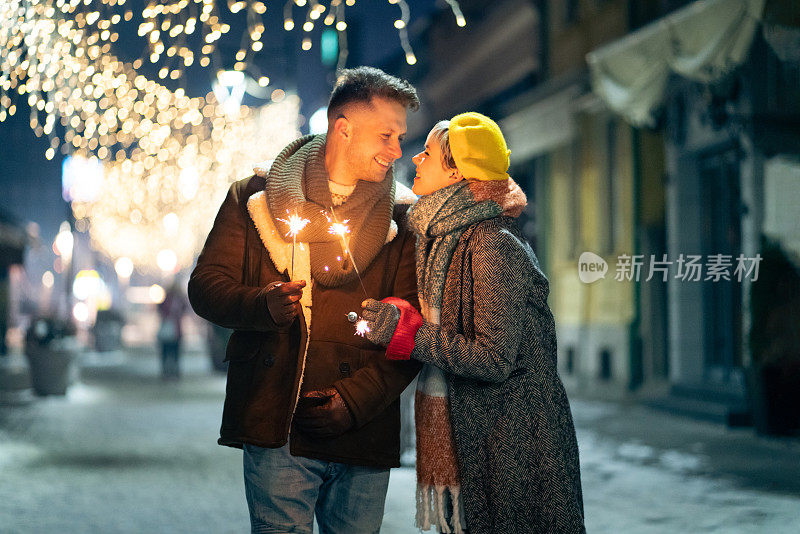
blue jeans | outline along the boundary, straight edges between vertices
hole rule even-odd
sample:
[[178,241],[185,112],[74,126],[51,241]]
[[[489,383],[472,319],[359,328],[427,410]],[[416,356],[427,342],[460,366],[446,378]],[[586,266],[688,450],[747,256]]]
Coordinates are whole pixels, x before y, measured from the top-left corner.
[[250,515],[252,533],[297,533],[312,534],[315,513],[320,534],[370,534],[379,532],[383,517],[385,500],[389,479],[389,469],[373,468],[292,456],[288,444],[280,448],[272,449],[245,444],[243,457],[245,488]]

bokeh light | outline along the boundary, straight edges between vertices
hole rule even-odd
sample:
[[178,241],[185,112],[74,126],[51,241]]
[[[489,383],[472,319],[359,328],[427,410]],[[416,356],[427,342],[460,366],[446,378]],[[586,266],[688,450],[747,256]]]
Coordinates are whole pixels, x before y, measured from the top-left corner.
[[[70,157],[76,179],[65,184],[65,198],[71,202],[77,231],[90,233],[92,246],[114,260],[126,257],[141,271],[158,272],[157,255],[168,248],[175,254],[177,271],[191,265],[230,183],[251,174],[251,165],[275,157],[280,149],[298,136],[299,100],[279,87],[270,91],[268,104],[258,108],[245,106],[232,99],[234,88],[249,85],[267,87],[271,81],[263,73],[251,74],[254,55],[262,49],[266,3],[259,1],[228,1],[226,16],[247,16],[241,44],[230,58],[219,59],[218,42],[232,27],[222,19],[217,0],[150,0],[136,6],[123,0],[6,0],[0,3],[0,122],[17,113],[20,99],[31,109],[29,123],[35,134],[50,140],[44,156],[50,160],[59,152]],[[285,2],[284,29],[304,32],[301,48],[311,49],[310,32],[319,22],[345,32],[345,8],[354,5],[351,1],[331,0],[327,2]],[[230,89],[190,97],[183,88],[169,89],[164,81],[183,81],[186,68],[196,63],[214,69],[216,64],[234,64],[233,70],[217,69],[220,84]],[[141,56],[127,62],[114,53],[123,25],[132,25],[146,46]],[[400,8],[397,29],[409,63],[416,61],[407,39],[409,8],[405,0],[390,0]],[[59,273],[69,261],[70,232],[62,232],[54,248],[63,255],[55,270]],[[144,64],[152,65],[154,80],[141,73]],[[298,25],[292,17],[293,8],[306,14]],[[458,2],[448,0],[458,21]],[[200,46],[191,45],[199,37]]]

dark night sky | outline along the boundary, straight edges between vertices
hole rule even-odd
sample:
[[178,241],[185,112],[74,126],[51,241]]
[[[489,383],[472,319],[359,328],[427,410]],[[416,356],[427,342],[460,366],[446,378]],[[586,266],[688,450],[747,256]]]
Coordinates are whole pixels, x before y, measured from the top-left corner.
[[[44,242],[52,240],[60,224],[67,216],[69,208],[61,198],[61,164],[63,156],[58,152],[51,162],[43,156],[50,143],[47,138],[37,138],[28,124],[29,109],[24,101],[17,99],[17,114],[0,124],[0,208],[22,222],[33,221],[39,223]],[[323,66],[320,60],[319,35],[315,30],[312,50],[304,52],[299,47],[302,31],[284,32],[281,6],[267,1],[268,12],[265,16],[265,48],[256,58],[257,66],[272,79],[271,87],[297,91],[303,102],[301,113],[306,117],[325,104],[334,75],[331,68]],[[387,58],[400,52],[400,42],[392,22],[400,15],[399,7],[382,0],[362,0],[347,10],[349,55],[347,67],[362,64],[379,65]],[[144,46],[135,34],[136,24],[119,28],[121,37],[111,52],[130,62]],[[189,70],[179,82],[191,97],[210,92],[212,70],[199,68]],[[226,51],[224,39],[220,44],[224,55],[232,58],[238,46],[237,20],[243,26],[244,14],[232,16],[225,12],[221,18],[232,25],[231,41]],[[412,22],[438,9],[436,0],[410,0]],[[127,3],[140,12],[142,0]],[[155,72],[145,72],[150,78],[157,79]]]

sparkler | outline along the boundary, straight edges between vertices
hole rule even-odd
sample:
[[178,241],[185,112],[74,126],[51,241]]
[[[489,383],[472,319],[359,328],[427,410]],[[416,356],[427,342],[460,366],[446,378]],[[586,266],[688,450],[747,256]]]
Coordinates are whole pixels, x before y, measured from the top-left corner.
[[[342,222],[338,222],[333,211],[333,206],[331,206],[331,216],[326,212],[323,213],[331,224],[328,230],[330,234],[339,236],[342,244],[343,252],[349,256],[366,298],[368,298],[367,292],[351,251],[347,243],[346,235],[350,233],[350,229],[348,225],[349,219],[347,219]],[[347,317],[350,322],[355,324],[356,331],[354,335],[358,335],[364,337],[366,333],[370,331],[366,320],[362,319],[354,312],[348,312]]]
[[[278,218],[277,220],[286,223],[289,229],[285,236],[292,236],[292,251],[291,274],[291,278],[294,279],[294,259],[297,233],[298,234],[311,220],[302,218],[296,214],[289,215],[287,219]],[[289,214],[288,208],[286,213]]]
[[335,213],[331,205],[331,211],[332,217],[327,214],[327,212],[323,212],[328,220],[331,224],[329,227],[328,232],[333,235],[337,235],[341,238],[342,246],[344,253],[349,256],[360,283],[366,299],[369,298],[352,253],[347,243],[346,235],[350,233],[350,229],[348,225],[349,219],[339,222],[336,220]]
[[354,323],[356,330],[354,335],[358,335],[364,337],[366,333],[370,332],[370,328],[368,326],[368,322],[364,319],[359,317],[357,313],[351,311],[346,315],[349,322]]

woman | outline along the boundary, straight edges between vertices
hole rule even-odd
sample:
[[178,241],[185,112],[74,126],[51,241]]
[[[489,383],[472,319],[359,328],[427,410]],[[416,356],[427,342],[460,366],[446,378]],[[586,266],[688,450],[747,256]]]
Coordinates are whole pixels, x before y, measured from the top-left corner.
[[417,526],[427,531],[433,523],[440,532],[503,533],[585,533],[577,444],[568,401],[557,371],[554,319],[547,304],[548,283],[529,244],[523,238],[515,220],[526,206],[526,195],[508,175],[509,153],[497,123],[479,113],[465,113],[437,124],[428,135],[424,151],[413,158],[417,168],[413,191],[421,197],[409,213],[409,221],[417,236],[417,276],[422,315],[402,299],[365,300],[363,314],[370,330],[366,335],[374,343],[387,346],[387,358],[396,359],[412,357],[426,364],[420,373],[415,400],[417,435]]

